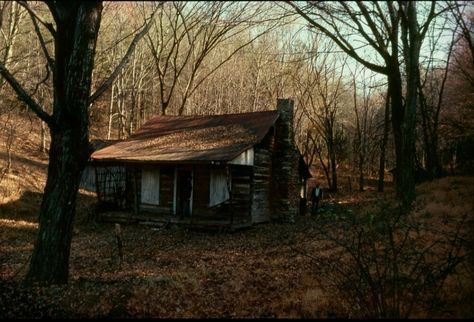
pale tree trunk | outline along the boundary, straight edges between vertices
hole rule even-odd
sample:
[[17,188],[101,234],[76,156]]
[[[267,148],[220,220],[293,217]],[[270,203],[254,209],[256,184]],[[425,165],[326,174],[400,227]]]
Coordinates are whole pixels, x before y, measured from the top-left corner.
[[16,2],[12,2],[9,4],[5,2],[5,9],[9,11],[9,15],[8,24],[5,35],[6,45],[4,49],[4,54],[2,58],[4,65],[8,67],[12,59],[14,46],[17,39],[18,31],[18,27],[21,21],[20,8],[19,4]]
[[383,193],[384,189],[385,168],[386,154],[386,148],[388,141],[389,128],[390,114],[390,96],[388,90],[387,92],[385,104],[384,123],[383,138],[380,147],[380,152],[378,180],[378,191]]
[[115,84],[112,84],[111,88],[111,92],[109,106],[108,124],[107,139],[108,140],[110,140],[111,136],[113,121],[113,110],[114,102],[115,88]]
[[40,145],[40,151],[44,153],[45,151],[46,153],[46,135],[47,129],[46,131],[46,126],[45,122],[41,120],[40,123],[41,126],[40,133],[41,140]]

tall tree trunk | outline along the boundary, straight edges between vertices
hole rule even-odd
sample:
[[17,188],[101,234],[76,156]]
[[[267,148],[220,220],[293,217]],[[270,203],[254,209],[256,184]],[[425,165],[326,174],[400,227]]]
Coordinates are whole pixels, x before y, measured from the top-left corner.
[[63,283],[68,281],[70,247],[76,207],[76,197],[82,172],[87,160],[88,141],[87,130],[78,132],[73,131],[69,128],[62,127],[53,131],[52,135],[49,155],[50,159],[48,170],[48,178],[44,193],[39,219],[39,230],[27,277],[28,280],[50,283]]
[[402,133],[400,169],[399,174],[400,183],[397,188],[397,194],[405,208],[410,207],[416,197],[415,190],[415,171],[414,167],[415,161],[415,134],[416,116],[417,100],[419,77],[419,56],[421,45],[416,14],[416,2],[406,2],[406,15],[407,19],[401,19],[402,38],[406,65],[406,101],[403,112],[404,116],[400,129]]
[[388,141],[389,127],[390,117],[389,112],[390,114],[390,93],[387,91],[385,106],[384,121],[384,129],[382,141],[380,148],[379,170],[378,187],[378,192],[383,192],[384,190],[385,167],[386,155],[386,148]]
[[68,279],[70,245],[71,243],[77,193],[81,176],[88,158],[89,147],[88,128],[88,109],[95,49],[101,18],[102,2],[49,2],[48,4],[56,22],[54,86],[54,97],[53,112],[50,125],[51,141],[49,155],[50,160],[46,185],[39,216],[39,229],[26,279],[27,282],[53,283],[66,283]]
[[330,158],[331,158],[331,171],[332,181],[332,185],[330,190],[333,192],[337,192],[338,191],[337,174],[337,166],[336,155],[333,146],[332,150]]
[[392,124],[394,138],[396,162],[395,175],[396,196],[401,201],[404,206],[408,206],[415,198],[414,165],[414,143],[405,137],[411,133],[407,129],[408,125],[406,119],[405,105],[402,99],[402,82],[398,64],[392,65],[388,77],[391,104]]
[[114,96],[115,94],[115,86],[116,85],[112,84],[111,89],[110,101],[109,106],[108,125],[107,136],[107,140],[110,140],[111,136],[112,129],[113,115]]

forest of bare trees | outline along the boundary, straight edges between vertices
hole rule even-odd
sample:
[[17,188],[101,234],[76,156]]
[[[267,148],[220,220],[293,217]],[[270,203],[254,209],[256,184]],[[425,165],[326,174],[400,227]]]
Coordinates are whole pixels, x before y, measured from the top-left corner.
[[[295,98],[295,140],[307,163],[316,167],[325,178],[327,187],[335,193],[338,189],[338,169],[341,164],[349,165],[358,178],[358,189],[363,191],[365,178],[379,178],[379,191],[383,191],[384,178],[394,169],[397,195],[408,206],[415,198],[415,180],[433,178],[472,167],[474,140],[474,44],[474,6],[472,1],[400,2],[227,2],[195,1],[74,3],[65,5],[32,1],[2,1],[0,7],[0,124],[10,138],[0,146],[7,154],[17,140],[13,116],[32,117],[31,128],[43,138],[38,149],[50,155],[49,177],[40,218],[44,218],[44,236],[52,236],[62,227],[71,232],[77,183],[85,163],[90,139],[124,139],[155,114],[183,115],[236,113],[273,109],[277,98]],[[44,240],[43,250],[35,248],[30,274],[33,279],[64,281],[67,277],[68,248],[61,253],[57,270],[52,272],[41,259],[47,257],[44,252],[58,253],[60,243],[70,243],[70,232],[64,238]],[[64,175],[70,176],[69,185],[61,185]],[[0,167],[9,170],[11,159]]]

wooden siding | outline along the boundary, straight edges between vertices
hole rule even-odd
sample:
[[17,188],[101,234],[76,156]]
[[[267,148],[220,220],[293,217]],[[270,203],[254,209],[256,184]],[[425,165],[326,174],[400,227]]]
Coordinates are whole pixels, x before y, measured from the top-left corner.
[[174,186],[175,166],[160,166],[160,179],[161,183],[160,188],[160,204],[163,208],[166,213],[172,213],[173,207],[173,198]]
[[272,127],[262,141],[262,142],[255,146],[254,150],[255,152],[255,162],[253,178],[254,188],[252,198],[252,206],[251,210],[253,223],[258,223],[265,222],[270,220],[270,200],[272,192],[270,185],[272,169],[272,157],[274,146],[274,131]]
[[231,174],[231,185],[232,197],[230,207],[230,211],[233,218],[232,219],[233,223],[238,224],[251,222],[251,210],[253,187],[252,180],[253,182],[253,167],[236,165],[230,165],[229,167]]
[[193,212],[192,217],[206,216],[209,215],[208,207],[209,197],[209,187],[210,173],[209,166],[205,165],[194,165],[193,200]]

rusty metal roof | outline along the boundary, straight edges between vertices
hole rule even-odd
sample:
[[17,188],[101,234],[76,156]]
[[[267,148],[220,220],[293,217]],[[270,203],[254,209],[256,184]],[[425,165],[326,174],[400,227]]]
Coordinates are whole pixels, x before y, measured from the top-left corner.
[[261,141],[278,118],[278,111],[269,111],[235,114],[231,114],[204,116],[155,116],[147,122],[136,132],[128,138],[96,151],[91,155],[91,159],[95,161],[151,162],[229,161]]

